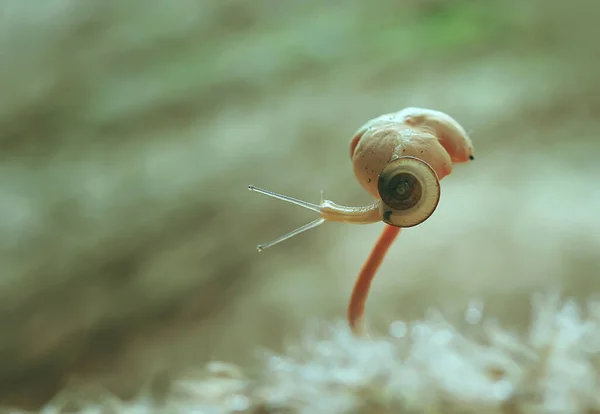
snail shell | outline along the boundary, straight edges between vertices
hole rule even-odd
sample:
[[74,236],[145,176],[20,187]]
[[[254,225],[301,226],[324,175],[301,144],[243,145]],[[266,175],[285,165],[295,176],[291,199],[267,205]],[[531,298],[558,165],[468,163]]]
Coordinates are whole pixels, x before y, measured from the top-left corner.
[[439,202],[441,191],[438,176],[432,167],[424,161],[416,157],[407,156],[394,159],[385,166],[378,178],[378,191],[381,199],[380,212],[383,221],[390,225],[398,227],[413,227],[425,221],[433,214]]

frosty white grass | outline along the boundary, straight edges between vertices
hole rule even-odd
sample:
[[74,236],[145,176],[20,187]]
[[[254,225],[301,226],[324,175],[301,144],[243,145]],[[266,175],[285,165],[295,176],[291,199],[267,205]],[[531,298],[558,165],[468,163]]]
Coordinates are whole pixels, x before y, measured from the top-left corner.
[[417,413],[590,413],[600,409],[600,389],[598,378],[600,371],[600,301],[590,300],[585,307],[554,294],[533,296],[534,315],[528,335],[520,337],[505,330],[490,319],[484,318],[468,330],[455,328],[440,313],[430,312],[420,321],[394,323],[388,336],[367,340],[353,337],[345,323],[325,324],[308,330],[301,341],[288,349],[284,355],[265,353],[261,372],[245,375],[239,368],[225,363],[212,362],[198,378],[174,381],[161,398],[146,391],[134,402],[123,402],[107,394],[75,389],[66,391],[43,409],[43,413],[83,412],[90,413],[280,413]]

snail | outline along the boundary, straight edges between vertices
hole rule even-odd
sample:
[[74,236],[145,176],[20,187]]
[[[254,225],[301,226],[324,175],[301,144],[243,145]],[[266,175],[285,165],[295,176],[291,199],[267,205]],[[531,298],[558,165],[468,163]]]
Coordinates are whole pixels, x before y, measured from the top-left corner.
[[354,334],[361,336],[366,335],[363,319],[365,304],[372,281],[388,250],[402,228],[414,227],[426,221],[436,211],[441,195],[440,180],[452,172],[453,164],[465,163],[474,159],[471,139],[459,123],[447,114],[436,110],[410,107],[394,113],[385,114],[370,120],[357,130],[350,142],[350,155],[355,176],[361,185],[375,200],[371,205],[356,207],[343,206],[324,199],[322,191],[320,204],[315,204],[249,185],[250,190],[315,211],[319,214],[319,218],[271,242],[256,247],[260,251],[318,226],[327,221],[361,224],[368,224],[382,221],[386,224],[379,238],[357,277],[348,306],[347,316],[349,325]]

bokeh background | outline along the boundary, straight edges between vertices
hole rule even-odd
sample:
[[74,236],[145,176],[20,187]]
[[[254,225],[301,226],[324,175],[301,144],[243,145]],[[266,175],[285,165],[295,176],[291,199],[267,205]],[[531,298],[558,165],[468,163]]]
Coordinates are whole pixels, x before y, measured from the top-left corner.
[[364,1],[118,0],[0,0],[0,403],[35,408],[72,383],[99,383],[124,399],[135,395],[141,387],[192,372],[212,360],[226,360],[252,372],[259,349],[281,350],[315,320],[343,320],[354,279],[383,225],[358,226],[329,223],[258,254],[255,247],[315,218],[314,213],[247,191],[249,183],[317,203],[321,194],[340,204],[365,205],[372,201],[354,179],[349,159],[349,140],[356,129],[371,118],[412,105],[448,112],[468,130],[474,142],[476,161],[459,167],[443,182],[441,205],[426,223],[401,233],[378,275],[367,308],[372,332],[384,332],[393,320],[419,318],[432,306],[460,321],[466,308],[475,306],[517,332],[530,326],[531,294],[553,289],[582,300],[595,295],[600,285],[600,186],[600,118],[599,5],[589,1],[381,0]]

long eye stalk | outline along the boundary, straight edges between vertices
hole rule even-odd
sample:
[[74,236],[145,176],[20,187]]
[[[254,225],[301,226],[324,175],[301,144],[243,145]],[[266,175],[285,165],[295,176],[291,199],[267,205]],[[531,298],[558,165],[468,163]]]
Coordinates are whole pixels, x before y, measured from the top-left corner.
[[250,185],[248,189],[255,192],[311,210],[319,213],[319,218],[288,233],[270,242],[258,245],[256,250],[260,251],[273,246],[294,236],[314,228],[320,225],[326,221],[330,221],[360,224],[368,224],[377,222],[381,220],[379,212],[379,201],[373,204],[365,207],[351,207],[339,205],[329,200],[324,200],[321,194],[321,202],[319,205],[304,201]]
[[316,212],[321,212],[320,206],[315,204],[304,201],[291,197],[280,194],[264,189],[251,185],[247,187],[251,191],[257,192],[277,199],[297,205]]
[[314,228],[325,222],[325,219],[319,218],[290,232],[270,242],[262,244],[257,245],[257,249],[259,252],[269,247],[271,247],[292,237],[299,234]]

